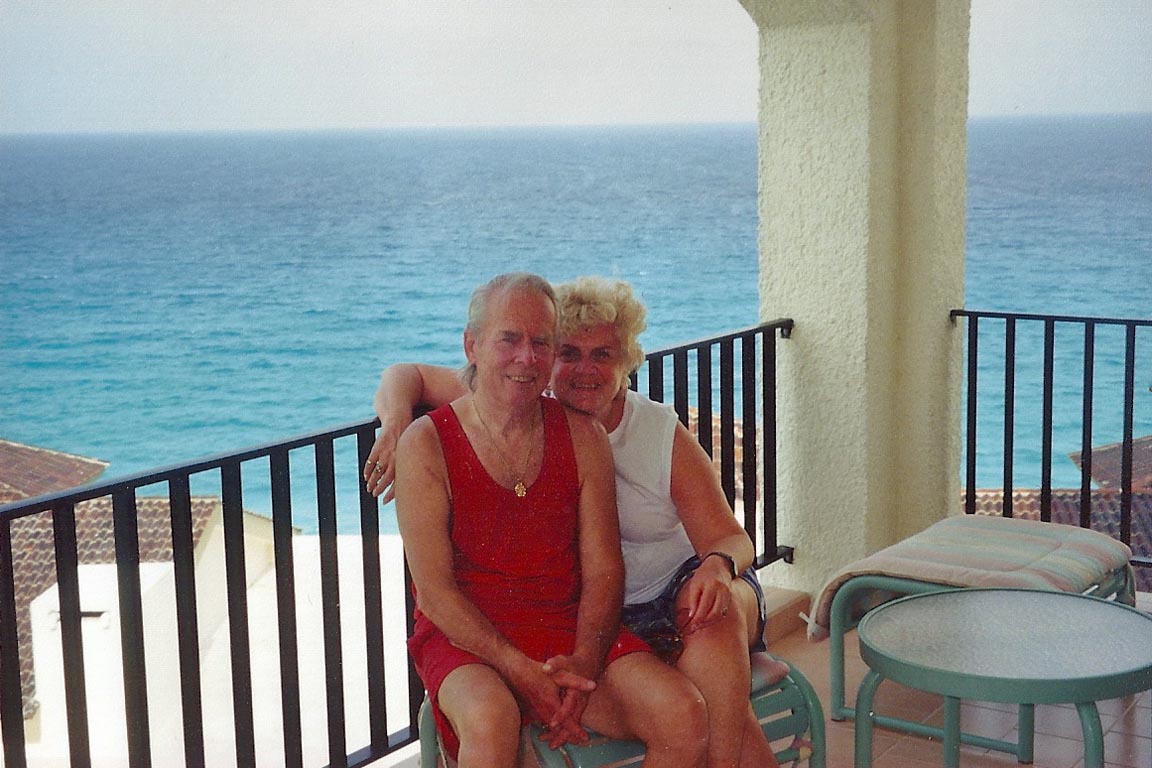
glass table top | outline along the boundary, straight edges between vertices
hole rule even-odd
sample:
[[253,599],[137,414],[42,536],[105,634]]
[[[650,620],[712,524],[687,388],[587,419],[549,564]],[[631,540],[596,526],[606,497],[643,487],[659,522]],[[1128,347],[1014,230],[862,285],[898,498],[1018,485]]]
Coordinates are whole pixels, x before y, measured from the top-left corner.
[[[1152,688],[1152,617],[1114,602],[1059,592],[1009,589],[961,589],[902,598],[878,607],[864,617],[859,626],[860,653],[874,670],[917,687],[946,693],[963,683],[976,683],[979,693],[989,700],[1045,702],[1045,698],[1019,698],[1035,694],[1030,682],[1042,683],[1053,697],[1047,701],[1075,701],[1065,697],[1092,694],[1094,701]],[[1061,693],[1052,690],[1052,683],[1073,683],[1072,687]],[[1003,698],[995,695],[999,684],[1015,685],[1017,690],[1001,691]],[[954,695],[971,697],[958,689]]]

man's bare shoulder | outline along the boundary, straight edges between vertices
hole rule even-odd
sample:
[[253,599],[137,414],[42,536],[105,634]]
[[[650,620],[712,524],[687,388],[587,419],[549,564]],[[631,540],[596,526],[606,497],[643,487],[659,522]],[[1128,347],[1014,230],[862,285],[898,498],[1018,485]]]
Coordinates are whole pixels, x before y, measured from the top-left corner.
[[397,443],[397,451],[398,455],[409,457],[427,455],[431,452],[437,455],[440,451],[440,444],[438,432],[430,416],[424,415],[414,420],[404,431]]
[[[404,484],[401,480],[411,481],[419,478],[437,485],[442,484],[446,494],[448,481],[446,458],[438,431],[430,416],[424,415],[412,422],[398,441],[396,467],[398,484]],[[425,496],[431,486],[424,486]]]

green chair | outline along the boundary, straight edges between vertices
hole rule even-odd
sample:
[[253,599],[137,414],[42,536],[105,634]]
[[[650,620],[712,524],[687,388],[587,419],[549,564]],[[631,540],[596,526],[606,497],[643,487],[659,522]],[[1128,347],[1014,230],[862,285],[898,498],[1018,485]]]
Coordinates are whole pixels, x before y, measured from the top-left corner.
[[[806,761],[811,768],[825,768],[824,714],[821,704],[811,684],[797,668],[789,664],[790,672],[781,679],[769,679],[764,676],[765,665],[756,663],[767,659],[765,654],[753,654],[751,699],[765,735],[773,743],[787,741],[784,747],[775,753],[781,765]],[[527,726],[525,738],[533,743],[538,761],[543,768],[592,768],[603,767],[620,768],[640,764],[644,753],[643,746],[639,741],[610,739],[594,733],[587,745],[569,745],[553,751],[539,738],[540,732],[538,726]],[[420,768],[435,768],[439,763],[440,747],[429,703],[426,699],[419,714]]]

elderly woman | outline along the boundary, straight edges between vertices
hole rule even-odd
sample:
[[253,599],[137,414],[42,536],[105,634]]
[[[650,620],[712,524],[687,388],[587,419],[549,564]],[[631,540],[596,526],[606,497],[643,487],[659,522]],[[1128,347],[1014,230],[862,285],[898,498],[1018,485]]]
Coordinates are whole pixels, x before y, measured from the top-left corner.
[[460,396],[411,424],[398,443],[395,484],[397,515],[419,606],[408,650],[426,687],[446,750],[463,766],[516,766],[523,718],[549,727],[551,744],[587,739],[582,724],[613,736],[641,739],[647,746],[646,766],[697,766],[704,757],[707,712],[692,684],[654,657],[642,641],[619,624],[623,573],[608,440],[600,424],[542,395],[553,365],[557,311],[551,286],[532,274],[501,275],[475,291],[463,342],[468,363]]
[[[557,353],[551,373],[551,389],[556,399],[573,410],[593,416],[606,428],[614,457],[618,508],[625,573],[624,622],[693,682],[708,704],[708,766],[773,766],[777,763],[750,707],[750,650],[763,650],[764,609],[761,589],[752,565],[755,549],[728,504],[708,456],[671,410],[628,389],[629,376],[644,360],[637,336],[645,329],[645,309],[625,282],[587,277],[557,287],[560,319]],[[417,404],[437,405],[459,396],[463,388],[449,369],[406,363],[385,370],[374,403],[383,425],[364,472],[368,489],[387,498],[397,442]]]

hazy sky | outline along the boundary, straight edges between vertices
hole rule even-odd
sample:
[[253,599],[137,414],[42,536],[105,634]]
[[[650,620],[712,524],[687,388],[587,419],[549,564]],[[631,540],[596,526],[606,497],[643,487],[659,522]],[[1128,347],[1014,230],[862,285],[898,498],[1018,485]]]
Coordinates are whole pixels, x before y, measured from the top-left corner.
[[[338,0],[1,0],[0,5],[0,131],[290,129],[440,125],[752,121],[756,120],[757,36],[753,22],[736,0]],[[1152,0],[972,0],[970,110],[973,115],[1152,111]]]

